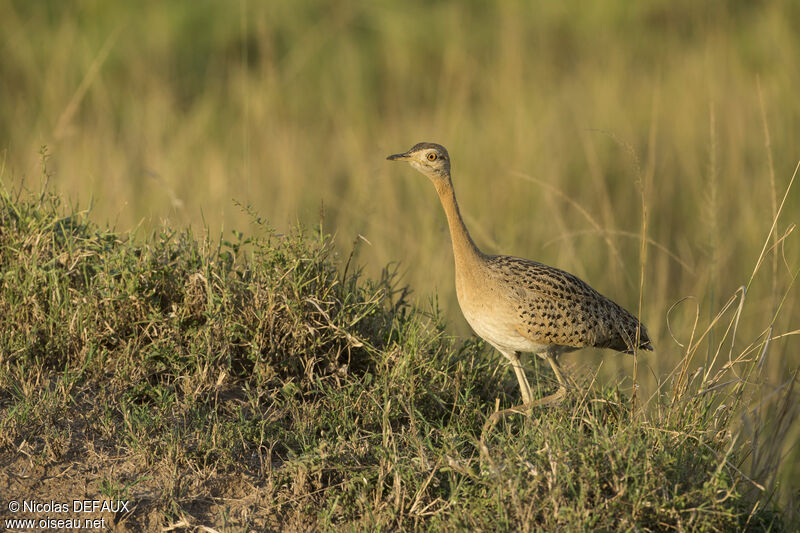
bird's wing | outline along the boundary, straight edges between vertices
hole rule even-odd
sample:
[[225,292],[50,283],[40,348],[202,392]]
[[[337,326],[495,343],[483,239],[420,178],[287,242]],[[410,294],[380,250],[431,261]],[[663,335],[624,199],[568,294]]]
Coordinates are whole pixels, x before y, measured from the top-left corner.
[[507,287],[509,296],[513,299],[520,321],[519,333],[538,343],[573,347],[577,348],[591,346],[631,352],[636,344],[638,328],[639,348],[652,349],[646,330],[632,314],[595,290],[579,278],[565,271],[532,261],[508,256],[494,256],[489,259],[490,269],[500,282]]

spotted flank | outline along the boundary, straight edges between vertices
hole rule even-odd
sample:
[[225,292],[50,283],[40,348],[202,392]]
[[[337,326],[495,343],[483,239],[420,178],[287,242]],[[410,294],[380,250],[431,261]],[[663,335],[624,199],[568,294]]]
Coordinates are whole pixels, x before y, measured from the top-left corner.
[[562,270],[529,260],[507,256],[489,256],[487,266],[497,277],[498,281],[511,287],[510,291],[520,323],[518,331],[533,341],[542,344],[575,348],[592,347],[611,349],[631,354],[637,346],[636,340],[638,335],[638,349],[653,350],[646,328],[631,313],[598,292],[576,276]]

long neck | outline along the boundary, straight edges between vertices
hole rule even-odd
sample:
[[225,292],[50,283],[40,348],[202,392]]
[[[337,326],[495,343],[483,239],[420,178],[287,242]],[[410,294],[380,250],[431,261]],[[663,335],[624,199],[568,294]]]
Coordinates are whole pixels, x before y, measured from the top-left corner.
[[445,180],[439,180],[435,182],[435,186],[448,221],[451,237],[455,261],[457,269],[461,266],[469,267],[480,261],[483,257],[483,255],[474,243],[464,223],[456,200],[453,186],[449,177]]

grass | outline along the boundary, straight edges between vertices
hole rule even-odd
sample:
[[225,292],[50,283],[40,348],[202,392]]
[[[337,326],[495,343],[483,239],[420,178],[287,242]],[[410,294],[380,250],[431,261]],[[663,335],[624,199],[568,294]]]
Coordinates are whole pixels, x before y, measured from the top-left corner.
[[[85,211],[63,207],[57,195],[15,193],[0,191],[0,464],[0,485],[6,495],[57,501],[75,497],[131,500],[131,512],[105,513],[109,523],[137,530],[207,527],[219,530],[399,529],[490,530],[782,531],[790,528],[791,513],[777,506],[775,476],[786,432],[798,415],[792,383],[758,404],[759,350],[715,368],[720,374],[677,373],[635,411],[616,383],[591,383],[587,393],[576,391],[560,407],[508,418],[484,433],[483,425],[496,406],[507,407],[519,400],[515,381],[494,352],[473,339],[460,344],[448,335],[436,309],[412,306],[392,267],[375,280],[365,277],[349,256],[336,256],[331,240],[316,228],[277,234],[254,214],[254,235],[234,234],[230,242],[164,226],[145,236],[122,235],[93,224]],[[535,373],[539,395],[555,385],[544,369]],[[710,324],[724,348],[727,319]],[[779,339],[760,347],[772,351]]]
[[[799,155],[800,135],[799,73],[789,67],[800,52],[796,29],[797,7],[794,2],[751,3],[613,2],[590,9],[574,1],[551,6],[512,1],[499,6],[458,3],[355,2],[344,6],[313,1],[302,5],[240,1],[235,7],[208,2],[174,6],[0,2],[2,61],[0,71],[0,153],[6,175],[37,189],[40,147],[46,143],[52,154],[52,188],[68,200],[92,207],[93,220],[128,231],[131,227],[158,228],[162,220],[216,234],[251,223],[230,199],[247,199],[283,233],[299,222],[347,237],[334,244],[339,254],[349,253],[350,236],[361,234],[372,244],[360,251],[366,274],[377,278],[383,265],[402,259],[403,276],[423,301],[437,290],[452,333],[469,334],[455,302],[446,227],[434,194],[419,175],[388,165],[383,158],[425,139],[445,144],[453,157],[455,186],[469,227],[483,251],[528,257],[572,271],[630,309],[638,309],[639,279],[643,280],[641,315],[655,339],[669,339],[664,310],[686,295],[697,297],[707,318],[748,278],[759,251]],[[756,282],[765,299],[755,314],[774,314],[774,302],[791,283],[775,254]],[[777,386],[799,362],[793,338],[768,364],[768,378]],[[778,237],[799,220],[800,196],[792,193],[773,233]],[[788,331],[799,304],[796,291],[788,296],[776,329]],[[641,262],[641,182],[648,208],[646,262]],[[790,266],[798,263],[800,249],[791,240],[781,251]],[[632,373],[629,367],[609,360],[603,370],[610,377]],[[668,373],[675,361],[652,358],[653,374]]]
[[[688,404],[692,393],[716,386],[697,409],[707,423],[721,404],[733,410],[727,427],[737,457],[728,461],[766,490],[738,484],[744,498],[773,496],[791,530],[800,514],[800,424],[786,407],[800,399],[793,380],[800,361],[797,276],[800,254],[796,232],[800,202],[793,172],[800,157],[800,76],[797,2],[626,1],[486,4],[471,2],[263,2],[121,3],[0,0],[0,177],[10,191],[50,189],[68,205],[90,206],[87,213],[61,212],[56,249],[83,224],[110,240],[85,258],[63,249],[54,265],[32,264],[39,280],[18,271],[34,259],[14,254],[3,267],[17,277],[4,290],[15,290],[4,335],[3,362],[35,345],[41,375],[11,387],[23,398],[49,383],[41,404],[19,404],[25,417],[49,413],[97,368],[136,379],[99,396],[127,402],[129,424],[159,414],[146,403],[166,401],[215,378],[215,401],[245,402],[225,387],[249,374],[233,355],[280,344],[285,337],[246,338],[247,328],[202,333],[203,319],[165,295],[160,327],[148,326],[153,303],[142,295],[175,290],[221,316],[219,281],[198,266],[199,278],[172,278],[171,269],[128,279],[136,301],[109,297],[103,308],[86,317],[96,290],[77,301],[73,285],[43,293],[63,270],[131,249],[170,266],[169,247],[197,247],[183,259],[258,271],[253,240],[266,246],[269,232],[234,201],[244,199],[274,227],[273,246],[299,226],[338,236],[323,246],[342,280],[359,265],[360,279],[397,288],[406,313],[427,312],[423,336],[473,338],[456,302],[446,224],[431,187],[412,170],[389,165],[383,158],[424,140],[443,143],[452,154],[455,185],[466,222],[482,251],[528,257],[575,273],[643,319],[657,350],[636,359],[586,350],[563,357],[572,374],[597,384],[598,396],[636,407],[632,425],[649,416],[659,428],[674,402]],[[135,467],[122,455],[111,457],[100,490],[128,492],[154,486],[152,465]],[[129,397],[141,374],[154,381],[177,347],[190,346],[178,376],[214,373]],[[475,388],[484,419],[497,396],[509,406],[518,393],[492,361],[485,363],[494,381]],[[114,411],[81,401],[72,408],[96,414],[86,420],[113,434],[118,428]],[[340,294],[297,314],[326,313],[339,328],[325,332],[369,338],[338,319],[323,302],[350,301]],[[159,473],[184,503],[198,492],[165,463]],[[84,430],[51,424],[53,453]],[[460,359],[470,368],[495,355],[468,342]],[[233,357],[224,373],[210,361],[193,368],[197,355]],[[93,480],[91,460],[81,457],[68,464]],[[64,363],[85,345],[86,368]],[[132,432],[130,446],[147,447],[147,433]],[[144,363],[109,356],[121,352],[151,357]],[[31,451],[24,437],[15,441],[17,459]],[[246,291],[225,304],[224,310],[246,305]],[[160,421],[174,430],[180,413],[169,411]],[[440,359],[441,379],[454,379],[455,371]],[[171,450],[195,441],[176,433]],[[34,231],[20,250],[41,245]],[[525,431],[516,418],[500,431]],[[398,262],[396,276],[389,281],[384,266]],[[36,479],[62,475],[41,466]],[[486,447],[495,446],[502,433],[491,432]],[[254,490],[222,480],[239,490],[242,498]],[[250,315],[238,311],[230,319],[238,324]],[[49,149],[43,176],[41,146]],[[270,457],[261,442],[256,457]]]

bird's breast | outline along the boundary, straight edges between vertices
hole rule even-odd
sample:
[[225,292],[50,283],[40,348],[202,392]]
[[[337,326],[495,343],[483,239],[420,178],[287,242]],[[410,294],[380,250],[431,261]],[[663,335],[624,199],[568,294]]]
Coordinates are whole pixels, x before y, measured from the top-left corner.
[[466,281],[463,276],[456,276],[456,288],[459,305],[465,318],[476,334],[501,351],[509,351],[522,352],[534,351],[530,341],[520,334],[517,327],[518,317],[508,299],[503,297],[499,289],[490,280],[482,279]]

